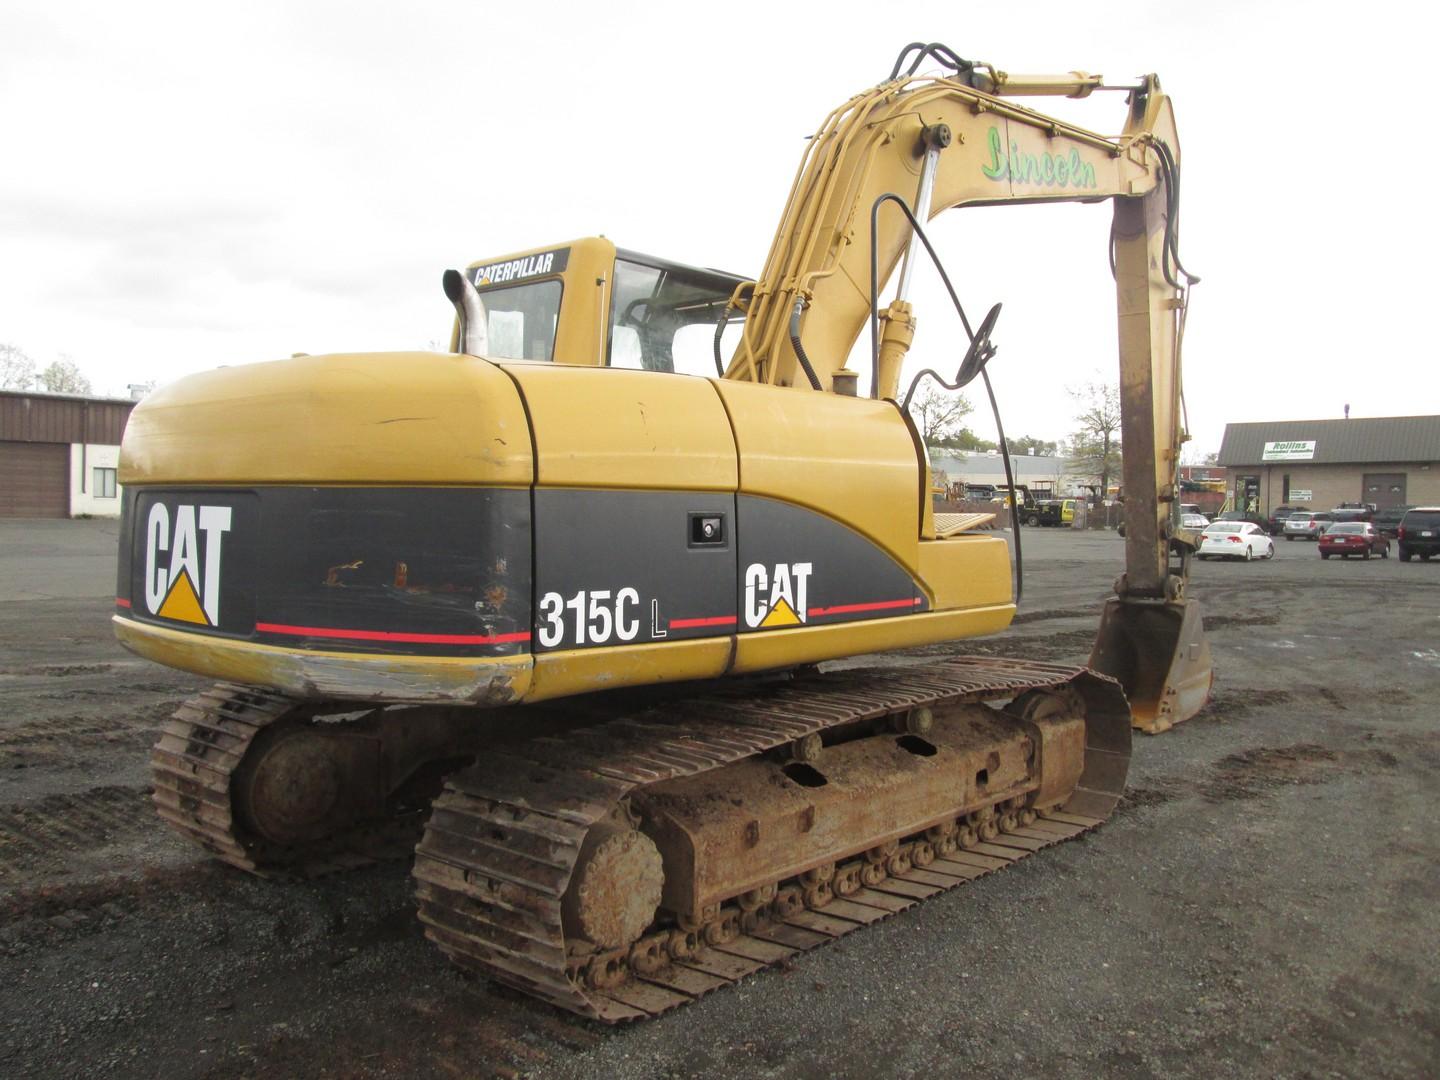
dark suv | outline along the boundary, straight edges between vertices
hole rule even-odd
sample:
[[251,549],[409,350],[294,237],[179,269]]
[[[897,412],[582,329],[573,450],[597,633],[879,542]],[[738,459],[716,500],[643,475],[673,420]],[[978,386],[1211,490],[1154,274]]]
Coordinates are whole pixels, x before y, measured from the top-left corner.
[[1377,512],[1372,520],[1372,525],[1384,535],[1393,538],[1398,537],[1398,527],[1406,512],[1414,508],[1413,503],[1400,506],[1388,507]]
[[1220,513],[1212,519],[1212,523],[1217,522],[1239,522],[1243,521],[1253,523],[1268,533],[1269,524],[1266,518],[1256,512],[1250,511],[1229,510]]
[[1417,555],[1423,560],[1428,560],[1433,554],[1440,554],[1440,507],[1415,507],[1406,512],[1398,530],[1399,557],[1401,561],[1409,561],[1413,555]]
[[1374,511],[1364,507],[1357,507],[1352,504],[1344,504],[1330,511],[1332,520],[1336,522],[1371,522],[1374,516]]

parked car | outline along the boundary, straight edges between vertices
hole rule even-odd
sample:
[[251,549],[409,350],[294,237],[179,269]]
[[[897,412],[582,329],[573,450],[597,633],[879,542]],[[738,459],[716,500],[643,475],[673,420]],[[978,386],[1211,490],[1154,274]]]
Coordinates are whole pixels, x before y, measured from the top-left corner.
[[1325,511],[1306,511],[1292,515],[1285,520],[1283,533],[1288,542],[1297,539],[1318,539],[1333,522],[1332,513]]
[[1398,531],[1398,548],[1401,561],[1409,561],[1416,554],[1423,560],[1428,560],[1431,556],[1440,552],[1440,507],[1415,507],[1407,511],[1400,524]]
[[1271,559],[1275,553],[1274,542],[1262,526],[1250,521],[1229,521],[1217,520],[1203,530],[1200,544],[1196,554],[1197,559],[1218,558],[1239,558],[1249,561],[1256,558]]
[[1384,558],[1388,558],[1390,543],[1370,522],[1358,522],[1336,521],[1318,539],[1318,549],[1322,559],[1329,559],[1333,553],[1346,558],[1356,554],[1368,560],[1374,552]]
[[1334,522],[1371,522],[1374,512],[1367,508],[1346,507],[1342,506],[1333,509],[1329,512]]
[[[1199,530],[1210,524],[1210,519],[1199,513],[1182,513],[1180,528]],[[1126,534],[1125,524],[1122,520],[1117,530],[1119,536],[1123,538]]]
[[1278,535],[1282,533],[1285,520],[1294,514],[1307,512],[1304,508],[1282,505],[1272,512],[1267,522],[1267,528],[1271,535]]
[[1249,522],[1255,524],[1261,529],[1268,532],[1268,523],[1265,517],[1253,511],[1246,511],[1230,510],[1221,512],[1212,519],[1213,522]]
[[1378,511],[1371,521],[1381,533],[1388,537],[1394,538],[1398,536],[1398,527],[1406,512],[1414,507],[1413,503],[1400,506],[1394,506]]

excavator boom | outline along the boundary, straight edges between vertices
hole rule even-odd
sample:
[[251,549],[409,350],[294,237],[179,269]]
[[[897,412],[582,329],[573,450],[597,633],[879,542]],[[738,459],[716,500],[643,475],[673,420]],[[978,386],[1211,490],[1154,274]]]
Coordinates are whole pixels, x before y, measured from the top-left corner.
[[[903,295],[916,245],[908,220],[883,200],[900,193],[922,219],[956,206],[1112,200],[1126,506],[1125,568],[1103,618],[1091,665],[1120,679],[1132,700],[1137,726],[1154,733],[1195,714],[1207,701],[1212,672],[1199,609],[1185,597],[1189,558],[1198,538],[1179,530],[1177,469],[1183,440],[1180,340],[1191,282],[1178,260],[1179,145],[1171,102],[1153,75],[1128,88],[1128,111],[1122,135],[1108,138],[995,96],[1086,96],[1102,84],[1099,75],[1013,75],[960,61],[951,77],[899,78],[859,94],[833,112],[810,140],[764,269],[752,288],[739,290],[748,304],[744,341],[730,362],[726,377],[786,386],[844,389],[845,361],[881,301],[871,281],[886,282],[904,257],[900,296],[880,316],[880,343],[871,356],[870,396],[899,400],[901,365],[914,330],[914,316]],[[814,385],[800,370],[808,363]]]

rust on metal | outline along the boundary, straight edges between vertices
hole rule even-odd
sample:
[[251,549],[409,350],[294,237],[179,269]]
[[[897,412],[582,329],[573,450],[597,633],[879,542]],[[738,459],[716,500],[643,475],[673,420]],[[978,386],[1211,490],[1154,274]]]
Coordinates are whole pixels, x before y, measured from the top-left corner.
[[[467,710],[436,707],[373,711],[342,723],[318,723],[314,705],[249,687],[219,684],[184,702],[166,724],[151,756],[156,813],[185,837],[227,863],[258,875],[317,875],[407,856],[420,833],[421,815],[418,806],[392,797],[415,787],[427,763],[472,754],[478,734]],[[417,788],[414,795],[423,800],[429,793]]]
[[1107,601],[1088,667],[1119,680],[1131,704],[1135,727],[1154,735],[1198,713],[1208,701],[1214,676],[1210,648],[1203,632],[1203,616],[1199,602],[1191,599],[1149,601],[1117,597]]
[[[777,687],[729,688],[595,727],[564,739],[535,739],[486,756],[448,781],[416,853],[417,899],[427,935],[456,963],[573,1012],[614,1023],[653,1016],[1067,839],[1100,824],[1119,800],[1129,756],[1131,716],[1116,682],[1082,669],[987,658],[959,658],[922,669],[809,674]],[[612,888],[594,913],[608,927],[589,939],[574,911],[588,870],[585,853],[604,849],[619,810],[651,841],[665,868],[659,911],[645,927]],[[496,814],[516,826],[513,842],[486,832]],[[813,734],[823,738],[800,759],[792,748]],[[918,735],[912,716],[930,710],[928,730]]]

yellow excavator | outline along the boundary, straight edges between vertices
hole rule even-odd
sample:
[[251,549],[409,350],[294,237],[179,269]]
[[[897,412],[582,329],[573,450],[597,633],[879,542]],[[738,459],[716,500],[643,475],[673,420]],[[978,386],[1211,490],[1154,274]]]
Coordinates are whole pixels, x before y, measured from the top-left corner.
[[[614,1022],[654,1015],[1099,825],[1121,796],[1134,726],[1158,732],[1203,707],[1212,676],[1198,608],[1184,593],[1195,537],[1178,529],[1176,470],[1182,434],[1179,348],[1191,280],[1178,259],[1179,150],[1170,104],[1153,75],[1121,89],[1088,74],[1018,76],[922,42],[905,48],[888,79],[837,107],[809,142],[762,274],[755,280],[628,252],[595,237],[480,262],[443,276],[455,313],[452,352],[310,356],[192,375],[154,393],[135,410],[124,438],[116,636],[135,654],[220,681],[179,708],[152,753],[158,814],[223,861],[258,875],[322,873],[414,848],[419,915],[430,938],[456,963],[577,1013]],[[1009,625],[1021,592],[1005,539],[932,510],[927,450],[906,409],[900,370],[916,326],[907,291],[933,249],[923,225],[949,206],[1112,200],[1127,502],[1126,562],[1087,668],[964,655],[822,671],[824,660],[998,633]],[[1082,96],[1122,89],[1129,107],[1122,135],[1101,136],[1014,103],[1022,95]],[[987,378],[998,304],[973,328],[957,373],[947,387]],[[868,325],[868,371],[846,367]]]

